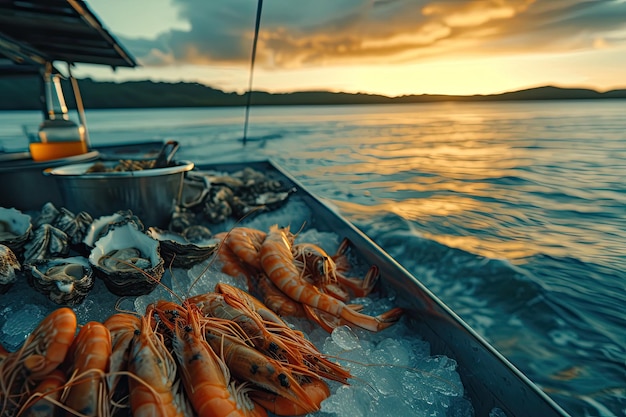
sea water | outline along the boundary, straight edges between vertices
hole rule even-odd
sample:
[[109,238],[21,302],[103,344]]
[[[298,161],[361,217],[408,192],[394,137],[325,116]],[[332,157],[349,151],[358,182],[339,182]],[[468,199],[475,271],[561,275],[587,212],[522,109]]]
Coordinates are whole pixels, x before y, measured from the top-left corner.
[[[95,144],[153,139],[173,139],[182,143],[177,157],[191,159],[199,163],[271,158],[292,173],[305,187],[330,203],[387,251],[572,415],[603,416],[626,416],[626,183],[626,124],[624,100],[458,103],[369,106],[304,106],[252,108],[245,147],[242,142],[244,109],[238,108],[87,110],[90,139]],[[41,117],[38,112],[4,112],[0,114],[0,143],[8,150],[22,149],[26,145],[21,124],[35,131]]]

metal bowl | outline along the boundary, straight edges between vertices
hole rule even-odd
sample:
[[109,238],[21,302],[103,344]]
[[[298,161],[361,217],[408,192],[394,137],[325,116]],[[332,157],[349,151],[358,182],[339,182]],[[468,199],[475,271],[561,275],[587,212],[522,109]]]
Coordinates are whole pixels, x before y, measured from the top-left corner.
[[[167,227],[171,216],[180,198],[182,189],[185,172],[192,170],[195,166],[192,162],[180,161],[164,168],[147,169],[135,171],[86,173],[93,163],[69,165],[45,170],[44,174],[55,178],[63,200],[64,207],[74,212],[85,211],[95,217],[111,214],[120,210],[130,210],[140,218],[142,222],[148,226]],[[106,164],[117,165],[114,161],[105,162]]]

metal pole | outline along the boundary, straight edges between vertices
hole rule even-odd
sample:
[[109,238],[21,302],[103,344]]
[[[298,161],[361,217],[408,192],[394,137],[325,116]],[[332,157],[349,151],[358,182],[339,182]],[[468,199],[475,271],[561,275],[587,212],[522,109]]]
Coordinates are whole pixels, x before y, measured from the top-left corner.
[[68,70],[68,74],[74,94],[78,113],[81,124],[84,130],[84,136],[81,137],[85,141],[87,149],[90,150],[91,146],[87,126],[85,111],[77,80],[73,76],[71,70],[71,64],[68,62],[67,66]]
[[243,136],[243,144],[245,147],[247,140],[247,133],[249,117],[249,112],[251,100],[254,68],[255,60],[261,17],[262,8],[263,0],[258,0],[257,11],[256,16],[255,29],[252,52],[251,59],[251,64],[250,68],[249,81],[245,111],[244,131]]

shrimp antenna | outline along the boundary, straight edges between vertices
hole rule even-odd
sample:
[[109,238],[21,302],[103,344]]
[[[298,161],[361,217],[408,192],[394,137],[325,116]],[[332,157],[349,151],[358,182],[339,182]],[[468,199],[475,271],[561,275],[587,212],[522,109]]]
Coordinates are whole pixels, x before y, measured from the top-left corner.
[[256,207],[246,213],[234,223],[232,227],[227,231],[225,236],[218,243],[213,253],[213,256],[210,261],[206,263],[205,267],[201,270],[197,277],[193,280],[187,291],[185,298],[189,298],[192,289],[200,280],[209,269],[213,265],[217,258],[215,255],[217,253],[221,250],[222,246],[233,229],[242,223],[246,219],[254,213],[262,209],[262,207]]

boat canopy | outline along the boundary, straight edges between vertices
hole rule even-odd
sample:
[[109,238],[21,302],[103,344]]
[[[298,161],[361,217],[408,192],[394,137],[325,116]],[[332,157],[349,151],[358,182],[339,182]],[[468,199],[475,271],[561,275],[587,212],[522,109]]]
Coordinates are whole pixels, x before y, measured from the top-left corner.
[[98,18],[82,0],[0,0],[0,73],[36,73],[47,63],[62,61],[71,64],[79,63],[105,65],[113,68],[138,66],[134,59],[102,25]]

